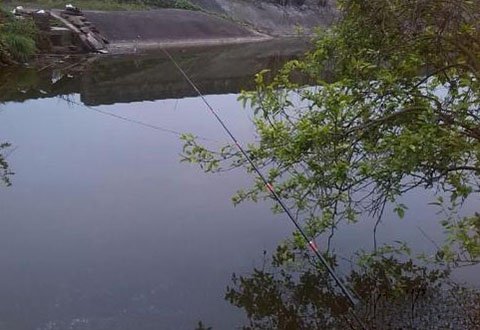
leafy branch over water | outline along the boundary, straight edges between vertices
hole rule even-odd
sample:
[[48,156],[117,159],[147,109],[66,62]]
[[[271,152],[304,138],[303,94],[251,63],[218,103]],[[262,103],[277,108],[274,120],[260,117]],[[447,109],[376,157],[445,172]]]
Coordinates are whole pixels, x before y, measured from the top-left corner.
[[[436,195],[432,202],[439,209],[439,223],[449,235],[431,258],[419,258],[403,251],[377,246],[375,225],[373,253],[359,253],[346,279],[363,301],[356,312],[370,328],[425,328],[433,325],[438,328],[479,328],[478,292],[467,290],[451,282],[447,277],[452,268],[477,263],[480,257],[480,219],[477,213],[463,217],[460,212],[465,200],[478,200],[480,189],[480,5],[478,1],[456,0],[423,0],[385,1],[341,0],[342,20],[331,29],[320,34],[316,40],[314,49],[301,60],[291,61],[271,80],[265,70],[256,75],[257,90],[243,93],[240,99],[253,109],[257,141],[248,146],[248,153],[263,170],[311,237],[332,237],[342,223],[353,223],[366,216],[380,224],[387,209],[393,209],[401,219],[409,208],[401,202],[404,195],[413,190],[425,190]],[[326,273],[318,271],[299,235],[295,234],[292,239],[279,247],[273,259],[273,269],[256,269],[249,275],[234,277],[232,286],[227,291],[226,300],[246,311],[249,320],[248,329],[294,329],[357,328],[344,299],[335,289]],[[190,135],[184,135],[184,160],[199,164],[207,173],[243,167],[252,172],[247,162],[233,145],[211,151]],[[239,191],[233,198],[235,203],[269,198],[269,193],[260,179],[253,186]],[[326,254],[338,271],[337,255],[327,251]],[[300,77],[310,85],[298,83]]]
[[[440,197],[449,197],[438,205],[449,212],[441,219],[451,238],[441,255],[446,258],[461,260],[453,246],[458,243],[471,261],[480,257],[478,216],[459,217],[454,214],[466,199],[478,198],[480,190],[480,29],[480,2],[461,0],[437,1],[433,0],[383,1],[338,0],[343,19],[334,27],[318,36],[314,49],[303,59],[288,63],[274,79],[266,79],[266,71],[256,75],[257,91],[243,93],[241,100],[253,108],[258,141],[248,146],[248,152],[268,175],[278,192],[296,213],[311,237],[323,234],[333,235],[341,222],[355,222],[364,214],[380,222],[388,205],[402,218],[409,207],[399,202],[402,196],[413,189],[427,189]],[[219,150],[208,150],[191,136],[185,135],[184,160],[199,163],[206,170],[211,172],[248,165],[237,151],[229,146]],[[268,192],[258,179],[254,186],[237,192],[233,202],[268,198]],[[297,83],[297,76],[305,77],[314,88]],[[293,238],[294,248],[304,248],[302,241]]]

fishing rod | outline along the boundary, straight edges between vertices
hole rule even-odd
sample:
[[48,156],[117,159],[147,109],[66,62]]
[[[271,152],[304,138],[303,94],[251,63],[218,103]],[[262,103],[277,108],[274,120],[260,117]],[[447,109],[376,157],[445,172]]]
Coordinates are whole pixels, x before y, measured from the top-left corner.
[[[166,49],[162,48],[163,52],[170,60],[203,101],[211,113],[234,143],[238,149],[252,167],[264,184],[267,189],[284,211],[315,255],[324,266],[328,272],[350,303],[353,308],[356,304],[356,300],[346,287],[325,258],[320,252],[313,239],[310,239],[300,225],[295,219],[289,208],[278,194],[271,183],[267,179],[257,166],[249,155],[240,144],[232,132],[206,99],[199,89],[186,73]],[[366,328],[361,321],[355,313],[352,313],[363,329],[367,329]]]

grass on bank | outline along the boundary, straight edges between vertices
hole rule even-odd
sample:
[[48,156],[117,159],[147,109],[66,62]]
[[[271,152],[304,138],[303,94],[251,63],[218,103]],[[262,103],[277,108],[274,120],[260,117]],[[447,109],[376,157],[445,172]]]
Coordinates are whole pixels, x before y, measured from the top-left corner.
[[5,11],[0,8],[0,63],[8,63],[14,61],[24,62],[36,52],[36,44],[37,30],[32,20],[28,19],[19,20],[14,18],[10,13]]
[[60,9],[65,8],[65,4],[71,4],[85,10],[142,10],[160,8],[171,8],[193,10],[200,10],[200,8],[192,3],[188,0],[38,0],[16,1],[9,0],[4,2],[3,6],[10,10],[17,6],[22,6],[26,7],[47,9],[58,8]]

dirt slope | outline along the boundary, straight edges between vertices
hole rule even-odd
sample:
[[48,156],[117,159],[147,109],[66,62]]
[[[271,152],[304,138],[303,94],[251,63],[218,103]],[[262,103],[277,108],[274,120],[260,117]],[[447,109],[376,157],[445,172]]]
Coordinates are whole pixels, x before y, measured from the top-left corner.
[[208,14],[200,12],[171,9],[165,9],[161,10],[141,11],[118,11],[112,12],[90,11],[85,11],[85,16],[112,42],[130,41],[146,42],[162,42],[186,40],[195,40],[258,37],[258,34],[246,28],[227,20]]
[[[318,27],[320,28],[330,26],[338,17],[338,13],[335,0],[261,0],[189,0],[204,10],[224,16],[228,17],[234,21],[246,24],[258,31],[274,36],[289,36],[301,34],[313,34]],[[288,5],[280,5],[281,2]]]

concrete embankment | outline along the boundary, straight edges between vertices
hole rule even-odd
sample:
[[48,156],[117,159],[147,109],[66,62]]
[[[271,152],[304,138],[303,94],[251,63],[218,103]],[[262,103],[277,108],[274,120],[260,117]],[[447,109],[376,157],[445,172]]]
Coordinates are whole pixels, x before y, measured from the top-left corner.
[[202,12],[171,9],[163,9],[163,10],[116,12],[84,11],[84,14],[111,43],[110,50],[116,52],[133,51],[137,48],[149,48],[175,46],[202,45],[243,42],[268,39],[267,35],[261,34],[231,21]]
[[34,9],[26,10],[20,7],[15,10],[19,19],[32,16],[35,22],[41,22],[41,30],[46,41],[42,52],[62,54],[89,52],[133,53],[140,50],[170,47],[205,46],[263,41],[278,37],[304,36],[312,34],[315,28],[329,26],[337,15],[333,0],[292,0],[284,0],[291,5],[278,5],[279,0],[265,0],[261,1],[245,0],[190,0],[198,5],[203,11],[194,11],[171,9],[136,11],[82,11],[70,5],[64,10],[53,10],[49,11]]
[[302,0],[290,5],[283,6],[273,2],[245,0],[190,0],[204,11],[191,11],[171,9],[144,11],[114,12],[85,11],[85,15],[112,44],[109,49],[114,52],[123,52],[140,48],[153,48],[174,46],[207,45],[248,42],[265,40],[274,37],[281,37],[299,35],[312,35],[317,28],[330,26],[338,16],[334,0],[325,0],[322,6],[318,0]]

